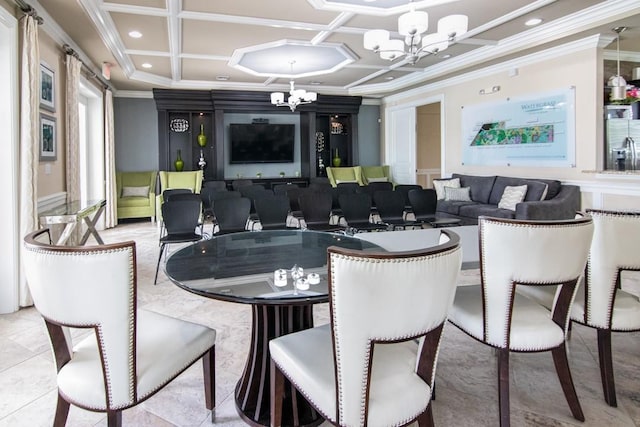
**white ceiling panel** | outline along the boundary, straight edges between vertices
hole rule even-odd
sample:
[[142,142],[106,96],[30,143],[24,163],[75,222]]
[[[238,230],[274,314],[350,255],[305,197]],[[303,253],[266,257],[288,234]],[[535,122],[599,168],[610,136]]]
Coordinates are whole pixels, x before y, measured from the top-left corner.
[[[468,33],[460,37],[447,50],[419,59],[413,66],[402,57],[393,61],[382,60],[377,53],[363,48],[363,35],[369,29],[388,29],[392,38],[400,39],[397,30],[397,18],[409,8],[409,1],[389,0],[372,9],[370,0],[275,0],[271,1],[239,0],[228,1],[208,0],[33,0],[33,6],[44,10],[74,42],[98,69],[103,62],[112,62],[112,84],[118,90],[147,90],[151,87],[262,89],[285,87],[292,75],[298,87],[318,83],[308,87],[319,93],[369,95],[376,97],[424,82],[457,74],[508,57],[594,34],[613,35],[611,29],[622,21],[631,27],[621,42],[621,49],[639,49],[640,0],[493,0],[415,1],[413,6],[429,14],[429,33],[436,32],[438,19],[452,13],[468,15],[469,19]],[[530,17],[540,17],[544,21],[536,27],[526,27],[523,22]],[[143,36],[135,40],[127,34],[132,30],[140,31]],[[509,44],[509,52],[498,48],[486,49],[487,45],[498,47]],[[153,64],[151,69],[142,68],[143,63]],[[326,46],[341,46],[337,51]],[[341,51],[347,59],[341,61]]]

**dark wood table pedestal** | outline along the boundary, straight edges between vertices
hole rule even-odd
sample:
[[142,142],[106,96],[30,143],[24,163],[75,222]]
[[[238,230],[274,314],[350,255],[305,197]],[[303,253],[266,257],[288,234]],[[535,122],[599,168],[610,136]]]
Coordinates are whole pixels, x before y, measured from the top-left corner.
[[[235,390],[236,407],[241,418],[250,425],[257,426],[268,426],[270,421],[270,362],[269,341],[274,338],[294,332],[313,327],[313,313],[312,304],[297,305],[266,305],[254,304],[252,308],[252,330],[251,345],[245,368]],[[294,387],[287,380],[285,386],[286,394],[283,404],[283,426],[316,426],[325,421]]]

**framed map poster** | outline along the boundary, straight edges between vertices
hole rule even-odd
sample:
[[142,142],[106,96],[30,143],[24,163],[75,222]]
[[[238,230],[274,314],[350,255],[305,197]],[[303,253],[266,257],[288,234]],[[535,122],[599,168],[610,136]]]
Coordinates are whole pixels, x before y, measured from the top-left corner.
[[517,98],[508,98],[502,101],[472,105],[462,107],[462,165],[534,166],[541,167],[575,167],[575,88]]

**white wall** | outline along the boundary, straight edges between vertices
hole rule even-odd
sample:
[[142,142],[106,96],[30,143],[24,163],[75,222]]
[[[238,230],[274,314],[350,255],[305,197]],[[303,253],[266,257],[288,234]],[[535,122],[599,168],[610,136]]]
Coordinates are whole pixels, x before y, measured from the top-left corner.
[[[554,177],[558,179],[579,179],[583,170],[596,168],[596,149],[602,142],[602,134],[598,131],[597,120],[600,116],[602,101],[602,84],[597,84],[598,70],[601,65],[597,51],[597,39],[592,38],[581,43],[575,43],[544,53],[532,55],[528,60],[536,63],[495,66],[447,80],[448,85],[421,92],[416,91],[403,98],[396,96],[390,99],[385,105],[389,108],[415,103],[419,99],[439,95],[443,96],[444,116],[444,126],[443,133],[445,141],[446,163],[442,165],[447,174],[455,172],[472,174],[547,177]],[[568,168],[486,166],[462,165],[462,106],[494,102],[517,96],[526,96],[570,87],[575,85],[576,121],[576,168]],[[486,95],[479,95],[480,89],[496,86],[501,86],[498,92]],[[517,76],[509,77],[509,71],[517,68]]]
[[[415,89],[385,98],[383,108],[385,113],[403,106],[420,105],[420,100],[435,96],[442,96],[444,112],[443,121],[444,158],[443,171],[447,176],[455,172],[464,174],[497,175],[559,179],[566,183],[580,185],[583,193],[583,208],[589,207],[631,209],[640,205],[640,199],[634,201],[628,197],[640,197],[640,193],[635,189],[640,181],[640,174],[625,174],[612,179],[611,175],[595,172],[603,169],[604,134],[603,129],[603,70],[602,49],[598,36],[594,36],[452,78],[440,83]],[[461,106],[499,101],[511,97],[521,97],[571,87],[575,87],[576,125],[576,167],[534,167],[462,165],[462,119]],[[491,87],[499,85],[500,90],[494,94],[480,95],[478,90]],[[393,141],[385,141],[385,145],[393,145]]]

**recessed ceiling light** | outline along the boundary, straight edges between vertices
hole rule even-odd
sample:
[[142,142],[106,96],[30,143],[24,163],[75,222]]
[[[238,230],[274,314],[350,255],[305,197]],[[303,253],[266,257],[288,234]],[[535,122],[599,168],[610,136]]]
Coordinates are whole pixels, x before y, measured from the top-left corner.
[[364,0],[365,3],[369,3],[374,2],[377,0]]
[[128,35],[133,38],[140,38],[142,37],[142,33],[134,30],[129,32]]
[[442,59],[447,59],[451,57],[451,54],[445,54],[439,57]]
[[230,77],[225,75],[218,75],[220,76],[216,76],[216,80],[219,81],[228,81]]
[[144,63],[141,66],[144,68],[148,68],[146,69],[152,68],[152,64],[148,63]]
[[390,81],[395,79],[395,77],[393,76],[388,76],[384,78],[386,79],[384,80]]
[[535,26],[539,24],[543,21],[541,18],[534,18],[527,20],[525,23],[526,26]]
[[310,81],[309,84],[312,85],[320,85],[324,83],[320,81],[319,81]]

